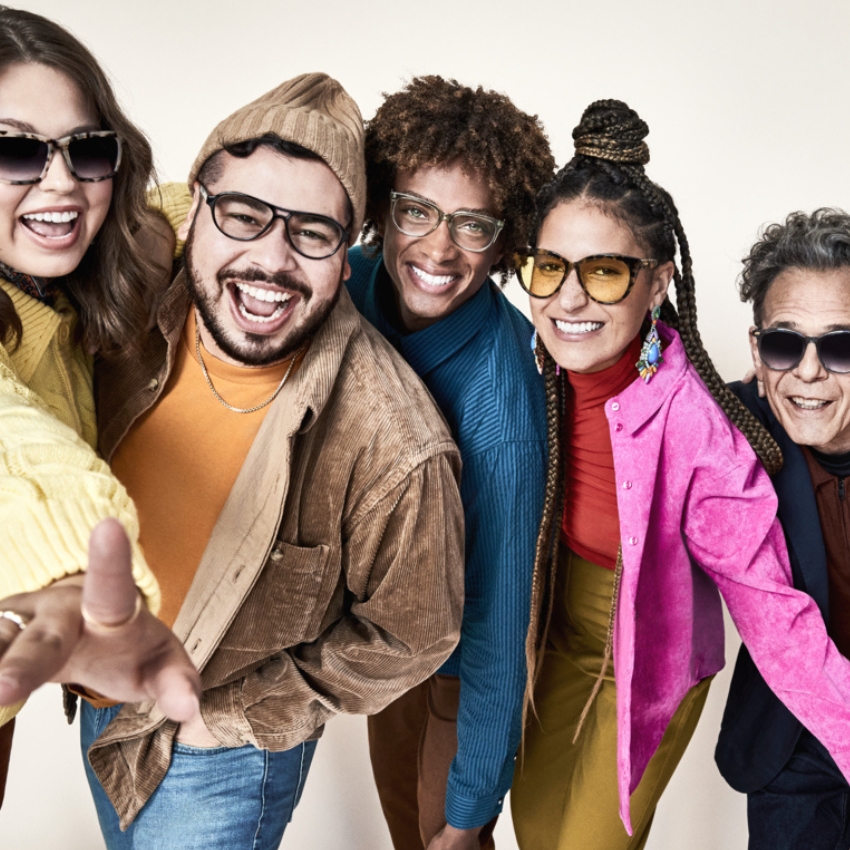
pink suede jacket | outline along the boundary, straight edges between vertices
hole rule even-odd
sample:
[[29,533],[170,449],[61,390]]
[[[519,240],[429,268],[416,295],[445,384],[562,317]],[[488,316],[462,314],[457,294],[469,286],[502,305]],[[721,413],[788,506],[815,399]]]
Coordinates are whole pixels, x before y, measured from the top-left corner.
[[744,436],[729,422],[689,362],[677,333],[663,326],[664,363],[648,385],[639,379],[605,404],[612,442],[620,521],[623,566],[613,638],[618,720],[618,777],[621,817],[630,835],[629,799],[685,693],[698,682],[720,670],[725,665],[721,593],[744,643],[768,685],[830,752],[846,778],[850,781],[850,662],[843,658],[827,635],[820,612],[811,597],[794,589],[783,533],[776,516],[777,500],[770,480]]

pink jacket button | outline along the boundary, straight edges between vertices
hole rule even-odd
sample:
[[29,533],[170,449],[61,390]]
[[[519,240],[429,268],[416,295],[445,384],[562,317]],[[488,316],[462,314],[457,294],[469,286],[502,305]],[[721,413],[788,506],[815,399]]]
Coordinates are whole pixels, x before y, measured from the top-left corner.
[[619,432],[623,430],[623,424],[618,422],[615,426],[615,431]]
[[627,490],[632,488],[632,481],[624,481],[622,485],[622,488]]
[[616,401],[612,403],[611,408],[614,411],[618,411],[620,408],[620,404]]
[[638,541],[637,537],[631,536],[628,541],[630,545],[635,545],[639,542]]

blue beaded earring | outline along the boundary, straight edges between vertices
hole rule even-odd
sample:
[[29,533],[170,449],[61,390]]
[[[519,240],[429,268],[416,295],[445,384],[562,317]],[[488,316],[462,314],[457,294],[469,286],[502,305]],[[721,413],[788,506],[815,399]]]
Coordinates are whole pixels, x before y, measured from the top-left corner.
[[[539,341],[537,330],[535,329],[531,338],[531,349],[533,353],[538,373],[542,376],[545,362],[544,355],[544,350]],[[559,364],[556,364],[556,375],[560,376],[561,368]]]
[[531,349],[533,353],[538,373],[541,375],[543,374],[544,360],[544,353],[542,348],[539,344],[537,329],[535,329],[531,338]]
[[663,359],[661,355],[662,345],[655,325],[660,317],[660,306],[655,306],[651,312],[651,327],[643,343],[640,354],[640,360],[635,364],[640,376],[647,384],[658,370],[659,366],[663,364]]

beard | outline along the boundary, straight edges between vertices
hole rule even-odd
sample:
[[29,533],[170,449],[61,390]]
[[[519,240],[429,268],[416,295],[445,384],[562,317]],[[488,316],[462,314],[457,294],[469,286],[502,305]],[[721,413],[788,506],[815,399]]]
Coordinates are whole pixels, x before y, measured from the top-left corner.
[[[287,359],[318,331],[337,303],[343,283],[342,268],[339,284],[332,297],[321,303],[311,304],[314,299],[313,291],[302,281],[285,272],[271,274],[254,267],[246,269],[225,268],[216,273],[216,286],[213,291],[204,286],[201,276],[193,261],[191,230],[185,248],[186,284],[192,301],[204,326],[221,352],[233,360],[251,367],[267,366]],[[264,282],[299,294],[302,316],[299,324],[295,324],[283,338],[270,336],[226,329],[220,315],[222,311],[229,309],[223,299],[228,280],[235,279],[248,283]]]

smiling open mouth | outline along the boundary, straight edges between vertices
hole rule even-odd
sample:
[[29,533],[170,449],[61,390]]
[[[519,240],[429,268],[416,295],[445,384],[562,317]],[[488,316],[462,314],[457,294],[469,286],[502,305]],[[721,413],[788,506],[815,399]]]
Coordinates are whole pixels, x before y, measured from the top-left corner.
[[557,329],[563,333],[570,334],[580,334],[589,333],[603,328],[603,323],[599,322],[571,322],[559,320],[554,320]]
[[27,214],[20,217],[23,225],[36,234],[45,238],[62,238],[68,236],[75,228],[79,215],[78,211],[67,211],[61,212],[56,211]]
[[413,264],[409,264],[411,269],[422,282],[430,286],[442,287],[447,285],[455,279],[456,275],[433,275],[426,272]]
[[280,318],[285,311],[292,297],[290,293],[275,291],[257,287],[244,283],[235,284],[237,304],[240,314],[250,321],[261,323],[270,323]]
[[812,399],[800,397],[790,397],[790,401],[797,407],[803,410],[816,410],[824,407],[830,403],[830,402],[826,400]]

